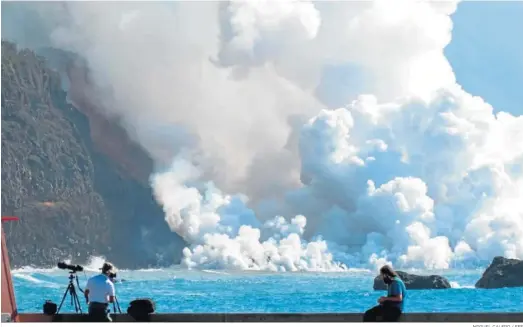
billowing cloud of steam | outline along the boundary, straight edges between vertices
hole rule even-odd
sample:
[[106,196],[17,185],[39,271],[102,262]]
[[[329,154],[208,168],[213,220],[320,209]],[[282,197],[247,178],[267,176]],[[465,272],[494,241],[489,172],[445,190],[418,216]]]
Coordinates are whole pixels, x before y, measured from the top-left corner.
[[332,111],[323,111],[305,126],[301,139],[302,174],[307,175],[309,192],[299,196],[296,201],[306,202],[311,195],[325,203],[323,207],[339,209],[324,213],[323,222],[317,232],[356,256],[352,259],[358,262],[377,257],[400,265],[442,268],[447,268],[454,263],[472,263],[491,259],[496,255],[523,257],[523,208],[518,199],[523,199],[523,184],[522,167],[523,142],[512,142],[523,138],[523,118],[501,113],[496,117],[489,105],[455,86],[435,93],[431,101],[411,97],[380,105],[374,96],[362,96],[348,107]]
[[327,271],[347,269],[343,264],[334,263],[332,254],[327,251],[327,245],[325,241],[320,240],[304,244],[301,237],[306,226],[306,218],[298,215],[289,222],[282,217],[277,217],[262,224],[256,217],[253,211],[245,206],[244,199],[238,196],[223,195],[211,182],[203,185],[186,186],[198,180],[198,172],[192,164],[182,159],[177,159],[168,171],[154,175],[152,181],[156,197],[163,206],[166,213],[166,218],[171,228],[186,240],[193,247],[184,249],[184,264],[188,267],[253,270],[291,271],[304,270]]
[[[442,51],[451,39],[452,22],[450,16],[457,9],[457,2],[389,1],[360,2],[262,1],[146,3],[78,3],[39,5],[54,46],[80,53],[87,61],[96,85],[111,92],[100,96],[109,114],[121,117],[129,133],[149,151],[163,169],[151,177],[156,199],[164,208],[169,225],[191,245],[184,252],[184,263],[190,267],[278,270],[339,270],[351,265],[375,266],[388,261],[398,266],[436,268],[484,263],[496,255],[523,258],[523,204],[523,149],[523,118],[504,113],[495,114],[488,104],[461,89]],[[225,194],[240,191],[259,201],[259,206],[249,208],[247,197]]]

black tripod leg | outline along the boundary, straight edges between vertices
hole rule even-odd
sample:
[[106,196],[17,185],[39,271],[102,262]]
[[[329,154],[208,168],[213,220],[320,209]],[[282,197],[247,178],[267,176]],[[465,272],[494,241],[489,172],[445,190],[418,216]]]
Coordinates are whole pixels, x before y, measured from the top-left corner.
[[[118,308],[118,312],[121,314],[122,313],[121,310],[117,297],[115,296],[114,298],[113,307],[116,314],[116,309],[117,307]],[[116,306],[116,307],[115,309],[115,304]]]
[[69,284],[63,296],[60,304],[57,310],[56,314],[58,314],[61,308],[68,293],[70,289],[70,285]]
[[80,301],[78,295],[77,296],[75,292],[76,307],[77,306],[79,312],[82,313],[83,313],[82,310]]
[[[78,312],[83,313],[81,307],[81,305],[80,300],[76,291],[76,287],[75,289],[74,284],[72,284],[72,288],[74,293],[75,304],[76,312]],[[79,288],[78,276],[76,276],[76,282]]]
[[76,313],[78,313],[78,309],[76,301],[76,293],[74,288],[72,288],[71,291],[71,306],[74,306],[75,312]]
[[71,291],[71,304],[74,304],[76,314],[77,313],[79,312],[82,313],[81,306],[81,305],[73,283],[73,285],[71,285],[70,293]]

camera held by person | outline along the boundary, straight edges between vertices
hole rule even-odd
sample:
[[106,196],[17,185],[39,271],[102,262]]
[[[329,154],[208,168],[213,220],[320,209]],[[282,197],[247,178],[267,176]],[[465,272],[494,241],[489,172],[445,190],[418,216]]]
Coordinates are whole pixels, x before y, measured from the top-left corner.
[[118,275],[114,272],[110,272],[108,276],[109,276],[109,279],[114,282],[114,280],[117,276]]

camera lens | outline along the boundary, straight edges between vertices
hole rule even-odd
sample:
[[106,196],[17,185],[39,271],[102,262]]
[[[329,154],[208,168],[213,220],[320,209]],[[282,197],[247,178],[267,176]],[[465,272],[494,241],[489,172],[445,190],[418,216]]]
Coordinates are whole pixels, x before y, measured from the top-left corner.
[[83,271],[83,267],[79,265],[69,265],[63,262],[58,262],[57,266],[58,266],[59,269],[69,270],[73,272]]

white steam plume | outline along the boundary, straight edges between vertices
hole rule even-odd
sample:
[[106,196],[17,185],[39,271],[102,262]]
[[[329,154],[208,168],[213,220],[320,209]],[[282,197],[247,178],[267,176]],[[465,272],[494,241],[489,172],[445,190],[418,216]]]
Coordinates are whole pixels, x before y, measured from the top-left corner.
[[523,197],[523,142],[513,141],[523,139],[523,118],[501,113],[496,117],[488,104],[456,87],[436,93],[430,102],[415,98],[407,98],[380,105],[374,97],[362,97],[346,108],[322,112],[305,126],[301,140],[302,172],[307,178],[311,192],[304,193],[294,201],[307,202],[310,194],[321,197],[328,207],[340,207],[338,211],[325,213],[317,232],[355,255],[355,262],[364,262],[375,254],[398,265],[435,268],[448,268],[453,264],[492,260],[493,256],[523,257],[523,207],[520,201]]
[[[278,270],[344,270],[338,261],[351,265],[375,266],[387,262],[406,267],[446,268],[455,265],[473,265],[490,260],[495,254],[523,259],[523,118],[504,113],[494,114],[491,106],[461,89],[442,50],[451,40],[452,22],[450,16],[457,8],[457,2],[399,1],[378,0],[361,2],[259,1],[148,3],[69,3],[45,17],[55,46],[76,52],[86,58],[96,86],[112,90],[100,96],[110,114],[121,116],[129,132],[163,165],[176,158],[170,168],[151,176],[156,198],[163,205],[169,225],[191,245],[185,251],[185,264],[191,267]],[[219,190],[245,193],[261,203],[255,212],[247,207],[247,198],[227,196]],[[179,153],[173,144],[184,144],[190,151]],[[203,153],[203,161],[196,165],[192,154]],[[261,201],[285,194],[279,202]],[[201,183],[209,176],[215,183]],[[305,185],[299,188],[299,176]]]
[[304,244],[301,236],[306,225],[306,218],[298,215],[289,222],[282,217],[277,217],[262,224],[257,220],[253,211],[245,206],[244,199],[240,196],[223,195],[212,183],[197,186],[186,186],[198,180],[198,172],[192,164],[182,159],[177,159],[170,170],[153,176],[152,183],[157,201],[164,207],[167,221],[173,230],[185,239],[191,246],[185,249],[183,264],[190,268],[194,267],[218,269],[289,271],[307,270],[320,271],[345,270],[346,266],[333,262],[332,254],[328,253],[326,242],[321,240]]

